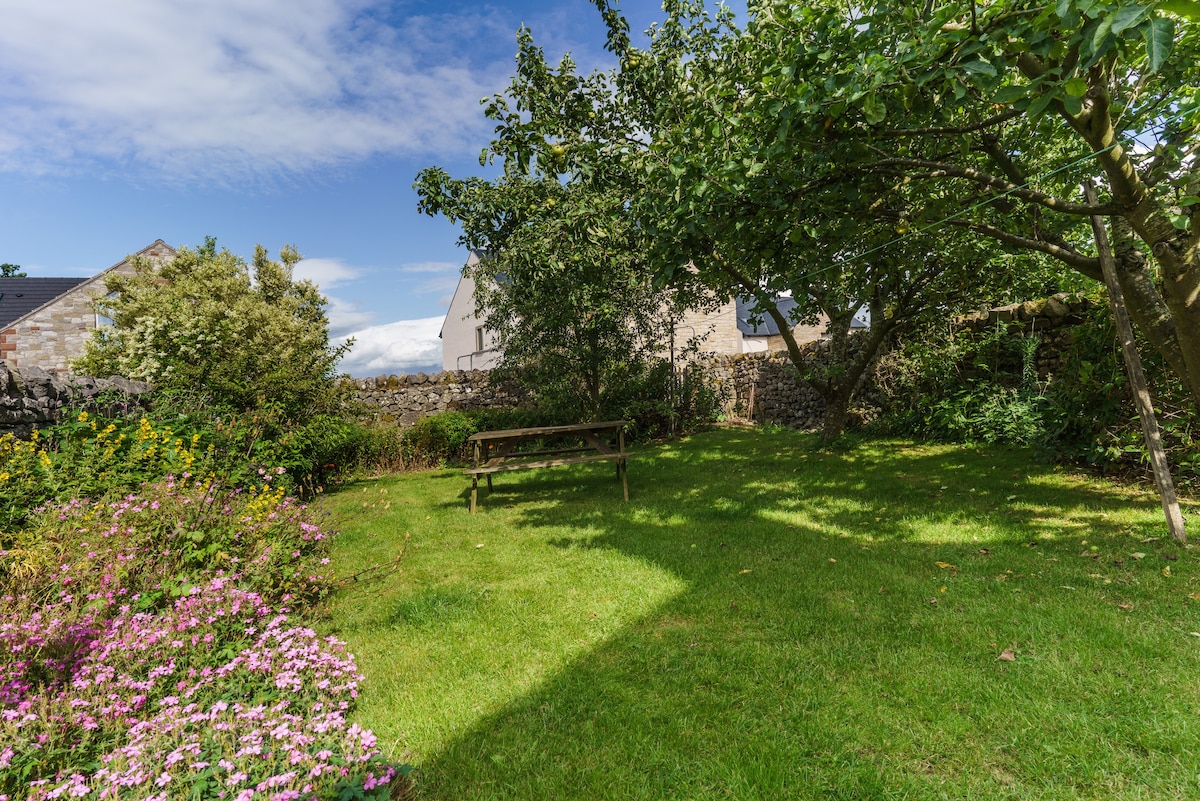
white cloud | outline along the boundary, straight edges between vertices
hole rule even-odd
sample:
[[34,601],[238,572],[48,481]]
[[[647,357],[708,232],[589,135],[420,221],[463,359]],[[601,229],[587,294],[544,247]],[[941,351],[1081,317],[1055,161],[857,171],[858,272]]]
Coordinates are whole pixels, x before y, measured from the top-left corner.
[[331,294],[331,290],[361,278],[366,271],[347,265],[339,259],[311,258],[302,260],[295,265],[293,277],[298,280],[309,280],[315,283],[328,300],[326,311],[330,326],[331,339],[344,340],[354,330],[367,327],[374,321],[375,315],[371,312],[360,309],[356,302]]
[[[450,153],[487,135],[477,100],[500,88],[510,71],[513,34],[493,12],[417,17],[397,23],[386,18],[392,7],[381,0],[208,0],[201,4],[155,0],[58,0],[54,2],[0,1],[0,105],[0,170],[47,172],[113,161],[113,170],[161,170],[180,180],[197,177],[219,180],[243,173],[284,173],[334,165],[379,154],[421,155]],[[471,45],[472,40],[505,43],[509,55]]]
[[326,314],[329,321],[330,336],[332,340],[341,341],[352,335],[355,330],[367,328],[375,319],[376,315],[372,312],[360,309],[356,303],[340,298],[326,294],[327,301]]
[[403,273],[426,276],[411,289],[416,294],[436,296],[436,301],[439,306],[448,307],[461,276],[462,266],[459,262],[429,261],[428,262],[408,263],[401,266],[399,270]]
[[316,284],[323,292],[361,277],[362,270],[349,266],[337,259],[315,258],[302,259],[296,264],[293,273],[294,278],[298,280],[309,280]]
[[407,263],[401,266],[400,271],[408,273],[430,273],[451,274],[458,275],[462,269],[462,265],[456,262],[436,261],[428,261],[424,262]]
[[414,320],[405,320],[366,328],[351,334],[355,340],[352,350],[340,364],[338,369],[353,376],[362,377],[410,372],[440,370],[442,359],[441,341],[438,336],[444,318],[440,316]]

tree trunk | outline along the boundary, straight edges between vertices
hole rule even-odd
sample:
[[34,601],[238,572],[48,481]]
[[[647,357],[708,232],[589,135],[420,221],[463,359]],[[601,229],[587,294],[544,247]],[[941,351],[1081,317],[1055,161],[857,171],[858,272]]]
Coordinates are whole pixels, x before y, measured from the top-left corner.
[[827,446],[838,439],[844,432],[849,420],[849,408],[853,394],[852,390],[848,392],[844,391],[836,392],[825,398],[826,405],[822,428],[822,443]]
[[831,375],[824,385],[823,399],[827,405],[823,422],[822,439],[825,444],[831,443],[842,435],[849,420],[849,406],[861,385],[869,369],[875,362],[881,348],[895,325],[893,321],[884,318],[882,304],[872,304],[871,328],[865,334],[856,354],[850,358],[851,338],[848,320],[844,329],[834,332],[834,347],[830,350],[835,357],[834,364],[843,367],[842,372]]
[[[1060,111],[1068,123],[1093,150],[1106,175],[1113,199],[1119,204],[1124,222],[1149,249],[1158,264],[1161,281],[1160,303],[1165,303],[1179,352],[1167,352],[1155,339],[1164,323],[1160,309],[1146,308],[1148,286],[1140,287],[1141,292],[1127,294],[1129,310],[1136,323],[1168,360],[1196,402],[1200,405],[1200,240],[1200,232],[1177,230],[1141,176],[1126,150],[1120,143],[1113,121],[1108,92],[1102,86],[1094,86],[1087,91],[1085,108],[1078,115]],[[1119,277],[1123,292],[1130,293],[1129,276],[1123,269]]]

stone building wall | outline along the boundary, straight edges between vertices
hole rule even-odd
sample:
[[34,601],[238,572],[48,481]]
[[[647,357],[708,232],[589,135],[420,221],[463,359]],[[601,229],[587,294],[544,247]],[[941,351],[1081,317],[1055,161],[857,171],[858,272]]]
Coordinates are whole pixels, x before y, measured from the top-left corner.
[[[83,354],[86,341],[98,323],[93,304],[95,299],[106,294],[105,280],[112,273],[130,273],[133,269],[127,259],[102,272],[46,305],[21,318],[0,332],[0,357],[11,368],[37,367],[54,372],[67,372],[71,361]],[[159,260],[173,259],[176,251],[161,240],[140,251],[137,255]]]
[[711,312],[703,313],[690,310],[685,312],[675,328],[676,346],[681,350],[686,342],[693,339],[699,340],[699,350],[703,353],[713,353],[734,354],[742,352],[743,348],[741,331],[737,327],[736,307],[734,300],[728,300]]

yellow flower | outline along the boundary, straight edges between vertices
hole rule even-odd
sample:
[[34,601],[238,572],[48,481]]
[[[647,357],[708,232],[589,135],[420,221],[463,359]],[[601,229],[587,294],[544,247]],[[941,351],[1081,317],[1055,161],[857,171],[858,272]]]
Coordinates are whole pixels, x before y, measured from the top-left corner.
[[84,423],[88,421],[88,413],[85,411],[81,411],[77,418],[78,422]]

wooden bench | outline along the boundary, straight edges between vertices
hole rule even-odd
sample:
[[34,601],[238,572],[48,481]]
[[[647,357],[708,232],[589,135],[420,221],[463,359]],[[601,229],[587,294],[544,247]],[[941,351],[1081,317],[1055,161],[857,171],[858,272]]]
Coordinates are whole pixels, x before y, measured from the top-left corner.
[[[600,461],[616,462],[617,476],[622,482],[625,502],[629,499],[624,433],[625,421],[605,421],[607,422],[515,429],[475,433],[467,439],[472,443],[473,465],[463,472],[472,478],[469,508],[473,515],[476,509],[479,478],[485,476],[488,490],[492,491],[492,475],[497,472],[554,467]],[[519,451],[518,447],[524,442],[561,440],[570,443],[561,447],[550,446],[531,451]],[[538,459],[542,456],[559,457]],[[609,441],[615,437],[615,444]]]

